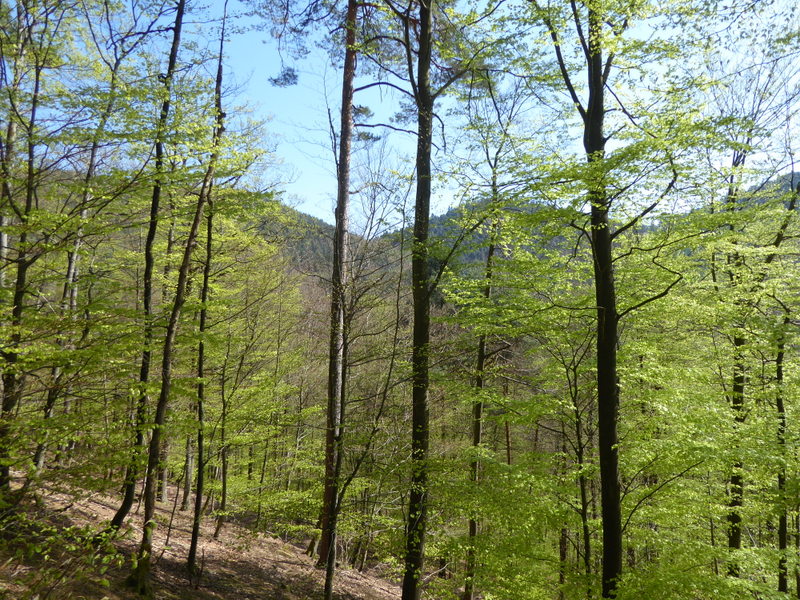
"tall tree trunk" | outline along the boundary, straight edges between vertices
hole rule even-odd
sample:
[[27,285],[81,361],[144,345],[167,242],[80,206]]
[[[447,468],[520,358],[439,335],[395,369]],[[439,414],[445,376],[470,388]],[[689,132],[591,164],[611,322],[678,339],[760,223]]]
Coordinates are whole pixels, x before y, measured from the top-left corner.
[[336,562],[336,534],[339,509],[339,488],[343,446],[342,429],[344,416],[347,368],[345,362],[347,339],[345,312],[348,271],[348,222],[351,146],[353,127],[353,89],[356,67],[356,34],[358,1],[348,0],[345,22],[345,49],[342,84],[340,135],[338,152],[337,195],[331,288],[331,308],[328,377],[328,394],[325,455],[325,478],[322,519],[322,530],[319,548],[319,558],[326,570],[325,576],[324,599],[331,600],[333,593],[333,580]]
[[[484,406],[482,395],[486,377],[487,336],[483,334],[479,336],[476,361],[475,391],[477,396],[472,405],[472,449],[477,453],[482,443],[483,414]],[[468,545],[466,561],[464,591],[462,595],[462,600],[473,600],[475,596],[476,556],[475,548],[478,534],[478,523],[477,516],[471,516],[468,525]],[[493,262],[500,225],[500,217],[496,215],[492,228],[490,242],[488,246],[485,268],[483,296],[487,300],[491,297]],[[474,485],[478,485],[480,478],[480,463],[476,455],[470,462],[470,479]],[[497,189],[496,178],[493,173],[492,184],[492,199],[497,200]]]
[[777,429],[777,439],[779,447],[779,454],[782,459],[777,478],[779,509],[778,539],[779,549],[778,572],[778,592],[788,593],[788,507],[786,491],[786,469],[785,465],[786,453],[786,430],[787,420],[783,394],[784,376],[785,332],[790,324],[789,316],[785,315],[783,320],[781,330],[779,334],[776,355],[775,379],[776,391],[776,407],[778,420]]
[[[150,564],[155,523],[153,519],[155,508],[156,475],[158,470],[162,434],[166,419],[166,413],[172,381],[172,357],[182,308],[185,300],[191,260],[205,206],[211,194],[220,142],[223,131],[224,114],[220,107],[221,103],[222,77],[223,73],[222,62],[226,16],[224,16],[220,40],[220,48],[215,89],[215,106],[216,110],[211,152],[178,271],[178,279],[162,351],[161,374],[161,385],[148,452],[148,461],[145,475],[144,510],[144,526],[135,569],[129,580],[139,593],[145,595],[152,595],[150,583]],[[179,0],[178,11],[182,15],[185,0]],[[224,9],[227,13],[227,2]]]
[[[609,202],[605,181],[589,181],[588,194],[591,205],[591,234],[597,313],[597,369],[598,447],[601,481],[601,516],[603,527],[603,553],[602,594],[604,598],[614,598],[618,579],[622,573],[622,536],[621,505],[618,460],[618,432],[619,390],[617,380],[618,317],[613,266],[612,239],[609,222]],[[602,15],[590,8],[588,12],[588,100],[584,120],[584,147],[589,165],[604,161],[606,139],[604,133],[604,75]]]
[[150,378],[150,369],[152,357],[153,331],[152,316],[154,254],[155,239],[158,227],[164,163],[164,141],[170,110],[172,86],[180,42],[185,5],[185,0],[178,0],[173,30],[173,37],[168,58],[167,71],[163,79],[165,97],[162,103],[156,128],[155,151],[155,179],[152,192],[148,228],[144,250],[145,265],[143,277],[143,335],[138,384],[138,393],[134,421],[135,438],[126,471],[122,502],[110,524],[110,530],[116,530],[121,527],[134,502],[136,484],[139,477],[141,456],[144,448],[148,398],[147,388]]
[[219,50],[214,97],[216,114],[212,153],[203,186],[207,206],[206,253],[203,271],[197,361],[198,375],[197,398],[197,417],[198,421],[197,440],[197,476],[192,530],[190,547],[187,559],[187,568],[192,576],[197,572],[196,559],[203,505],[203,496],[205,476],[204,417],[205,387],[205,341],[204,337],[207,326],[207,306],[209,298],[210,279],[213,251],[213,181],[217,151],[224,128],[224,114],[222,104],[223,56],[228,1],[225,0],[222,26],[220,34]]
[[411,477],[402,591],[402,600],[419,600],[423,575],[425,534],[427,525],[428,492],[429,409],[428,404],[429,380],[430,312],[430,278],[428,262],[428,246],[431,187],[431,156],[433,111],[434,101],[429,80],[432,49],[432,8],[434,0],[424,0],[419,3],[418,24],[417,74],[415,89],[418,127],[416,162],[416,189],[412,255],[412,294],[413,316],[412,349],[412,424]]
[[207,227],[206,234],[206,253],[203,271],[203,280],[201,290],[201,305],[199,321],[199,339],[197,351],[197,375],[198,379],[197,390],[197,466],[195,498],[190,546],[187,558],[187,569],[193,576],[197,571],[196,560],[202,514],[204,485],[205,477],[204,438],[205,416],[204,410],[205,398],[205,342],[204,338],[207,324],[207,305],[209,294],[212,253],[213,229],[213,201],[210,195],[208,201]]
[[[587,9],[587,22],[584,52],[586,63],[588,98],[585,108],[579,99],[562,52],[559,30],[545,11],[542,17],[551,37],[562,78],[583,123],[583,143],[588,165],[587,198],[591,206],[591,238],[597,319],[596,336],[597,371],[598,444],[601,486],[601,511],[603,546],[602,593],[603,598],[614,598],[617,584],[622,572],[622,539],[621,498],[618,459],[618,431],[619,393],[617,378],[617,351],[619,314],[617,308],[613,262],[613,236],[610,230],[609,215],[610,203],[602,165],[605,158],[605,147],[607,139],[604,133],[605,104],[604,95],[607,77],[613,62],[613,53],[605,59],[603,53],[606,36],[603,30],[604,15],[598,11],[600,5],[588,4]],[[577,11],[574,16],[579,36],[584,40]]]

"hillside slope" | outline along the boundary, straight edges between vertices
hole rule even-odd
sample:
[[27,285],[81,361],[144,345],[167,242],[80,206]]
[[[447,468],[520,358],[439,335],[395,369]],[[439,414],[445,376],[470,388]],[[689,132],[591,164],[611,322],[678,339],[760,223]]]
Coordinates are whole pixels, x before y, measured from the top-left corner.
[[[116,508],[110,498],[94,495],[75,503],[66,494],[52,493],[25,507],[32,528],[24,532],[0,525],[0,598],[10,600],[78,599],[89,600],[134,600],[139,597],[125,588],[124,581],[130,570],[130,558],[141,534],[141,514],[132,514],[125,532],[115,544],[120,557],[109,563],[110,569],[101,575],[100,556],[89,565],[90,543],[71,542],[79,537],[68,532],[96,530],[100,524],[109,520]],[[160,503],[157,513],[158,527],[156,531],[153,579],[156,599],[163,600],[309,600],[322,597],[324,572],[315,568],[312,559],[303,553],[303,549],[275,538],[254,533],[234,524],[227,524],[217,541],[213,539],[213,521],[205,518],[198,555],[203,569],[198,581],[190,581],[185,566],[191,531],[190,513],[174,510],[173,503]],[[342,600],[394,600],[400,598],[399,587],[371,573],[366,573],[340,568],[337,573],[335,598]],[[36,529],[40,535],[31,537],[31,529]]]

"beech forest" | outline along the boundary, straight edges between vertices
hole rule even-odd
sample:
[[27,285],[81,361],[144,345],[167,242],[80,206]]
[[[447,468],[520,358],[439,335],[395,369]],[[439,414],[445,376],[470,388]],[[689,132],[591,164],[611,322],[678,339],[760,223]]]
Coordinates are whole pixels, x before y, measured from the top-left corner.
[[[0,596],[12,600],[258,600],[779,600],[800,597],[800,12],[791,0],[57,0],[0,0]],[[324,62],[327,95],[315,100],[326,120],[318,154],[331,177],[325,203],[309,215],[288,188],[280,120],[308,121],[304,108],[276,101],[282,92],[305,85],[308,61]],[[248,75],[228,48],[245,35],[262,66]],[[264,119],[241,88],[248,76],[265,83],[258,101],[274,118]],[[291,189],[319,183],[303,174]]]

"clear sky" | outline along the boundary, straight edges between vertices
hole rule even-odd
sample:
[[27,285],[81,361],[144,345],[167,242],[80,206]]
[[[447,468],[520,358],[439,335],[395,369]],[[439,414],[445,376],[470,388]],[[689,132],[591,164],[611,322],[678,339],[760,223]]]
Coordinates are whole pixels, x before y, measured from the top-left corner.
[[[266,31],[251,31],[232,34],[226,46],[226,64],[230,78],[241,88],[238,100],[247,104],[253,111],[255,117],[266,121],[266,143],[283,163],[277,176],[270,174],[264,178],[268,180],[279,179],[282,183],[280,187],[285,190],[287,202],[300,210],[330,222],[333,218],[336,187],[333,158],[327,126],[326,85],[330,98],[335,98],[336,74],[328,65],[328,61],[319,52],[300,63],[290,63],[299,67],[299,80],[297,86],[279,87],[270,84],[269,78],[277,76],[281,69],[281,59],[275,42]],[[331,108],[335,115],[336,105]]]
[[[264,174],[267,181],[279,180],[284,202],[304,212],[333,224],[336,189],[335,167],[328,114],[338,130],[341,89],[341,64],[333,64],[325,51],[308,41],[309,55],[300,61],[278,51],[278,42],[272,38],[267,27],[256,28],[257,22],[253,17],[239,17],[235,20],[236,28],[228,37],[225,50],[226,80],[238,88],[237,102],[248,104],[256,118],[266,121],[267,144],[283,164],[273,173]],[[390,166],[403,172],[412,168],[416,144],[415,135],[379,127],[366,130],[387,140],[380,153]],[[368,106],[373,113],[371,123],[387,123],[398,110],[400,93],[385,87],[373,87],[356,93],[354,104]],[[452,190],[435,184],[431,207],[435,214],[445,212],[454,201]],[[268,79],[279,75],[284,65],[293,67],[299,75],[297,84],[289,87],[273,86]],[[246,5],[240,0],[230,0],[229,13],[241,13]],[[217,18],[221,17],[223,2],[218,0],[209,6],[210,14]],[[375,81],[367,76],[356,82],[356,87]],[[215,28],[211,25],[200,29],[213,37]],[[358,202],[353,203],[353,211],[358,212]],[[438,145],[434,150],[434,160],[439,150]],[[210,47],[217,45],[207,38]]]
[[[266,30],[253,29],[254,20],[248,18],[237,20],[239,32],[232,33],[226,44],[226,79],[235,83],[240,89],[238,101],[246,103],[253,111],[256,118],[266,120],[267,144],[274,147],[275,154],[283,163],[278,174],[286,203],[302,211],[332,223],[336,192],[335,166],[330,133],[328,109],[338,130],[338,112],[341,90],[341,69],[333,64],[324,51],[309,44],[311,52],[307,58],[298,61],[284,53],[283,63],[296,69],[299,76],[297,85],[286,87],[273,86],[268,79],[281,73],[282,59],[277,43]],[[368,104],[379,118],[386,119],[397,110],[396,98],[375,89],[356,95],[355,104]],[[414,141],[409,135],[394,133],[392,137],[392,152],[396,157],[413,153]],[[230,11],[242,11],[242,2],[230,2]],[[211,6],[212,13],[222,9],[222,1]],[[386,136],[388,131],[376,130],[372,132]],[[267,175],[264,179],[275,180],[275,175]]]

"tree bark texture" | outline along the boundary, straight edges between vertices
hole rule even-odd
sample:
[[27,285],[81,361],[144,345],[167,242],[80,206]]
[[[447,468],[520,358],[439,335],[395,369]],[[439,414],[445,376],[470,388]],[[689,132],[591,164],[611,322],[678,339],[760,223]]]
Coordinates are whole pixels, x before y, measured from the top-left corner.
[[[612,239],[609,223],[609,202],[604,181],[591,180],[589,185],[588,194],[591,205],[591,235],[597,314],[597,367],[598,447],[601,481],[601,516],[603,527],[603,551],[602,594],[604,598],[614,598],[617,582],[622,573],[622,531],[620,490],[618,460],[618,432],[619,391],[617,377],[618,316],[613,266]],[[584,120],[584,147],[590,167],[604,160],[605,152],[604,118],[605,114],[604,97],[604,64],[602,48],[602,16],[590,8],[588,18],[589,54],[587,58],[589,95]]]
[[348,246],[350,163],[353,126],[353,90],[356,67],[356,24],[358,4],[356,0],[348,0],[345,21],[345,49],[343,70],[337,174],[337,203],[335,213],[335,225],[331,287],[331,300],[325,453],[325,479],[321,525],[322,529],[319,547],[319,561],[325,568],[324,600],[331,600],[333,593],[333,580],[336,562],[336,532],[339,508],[339,491],[342,456],[343,428],[347,371],[345,363],[347,339],[345,317],[348,277]]
[[433,108],[434,100],[431,91],[429,78],[432,48],[432,0],[419,2],[419,42],[417,56],[417,76],[415,90],[418,124],[418,134],[416,160],[416,185],[412,256],[412,298],[413,312],[412,353],[412,427],[411,478],[402,592],[402,600],[419,600],[424,566],[424,546],[427,522],[428,490],[429,410],[428,404],[429,382],[430,310],[430,278],[428,262],[428,246],[431,185],[431,153]]

